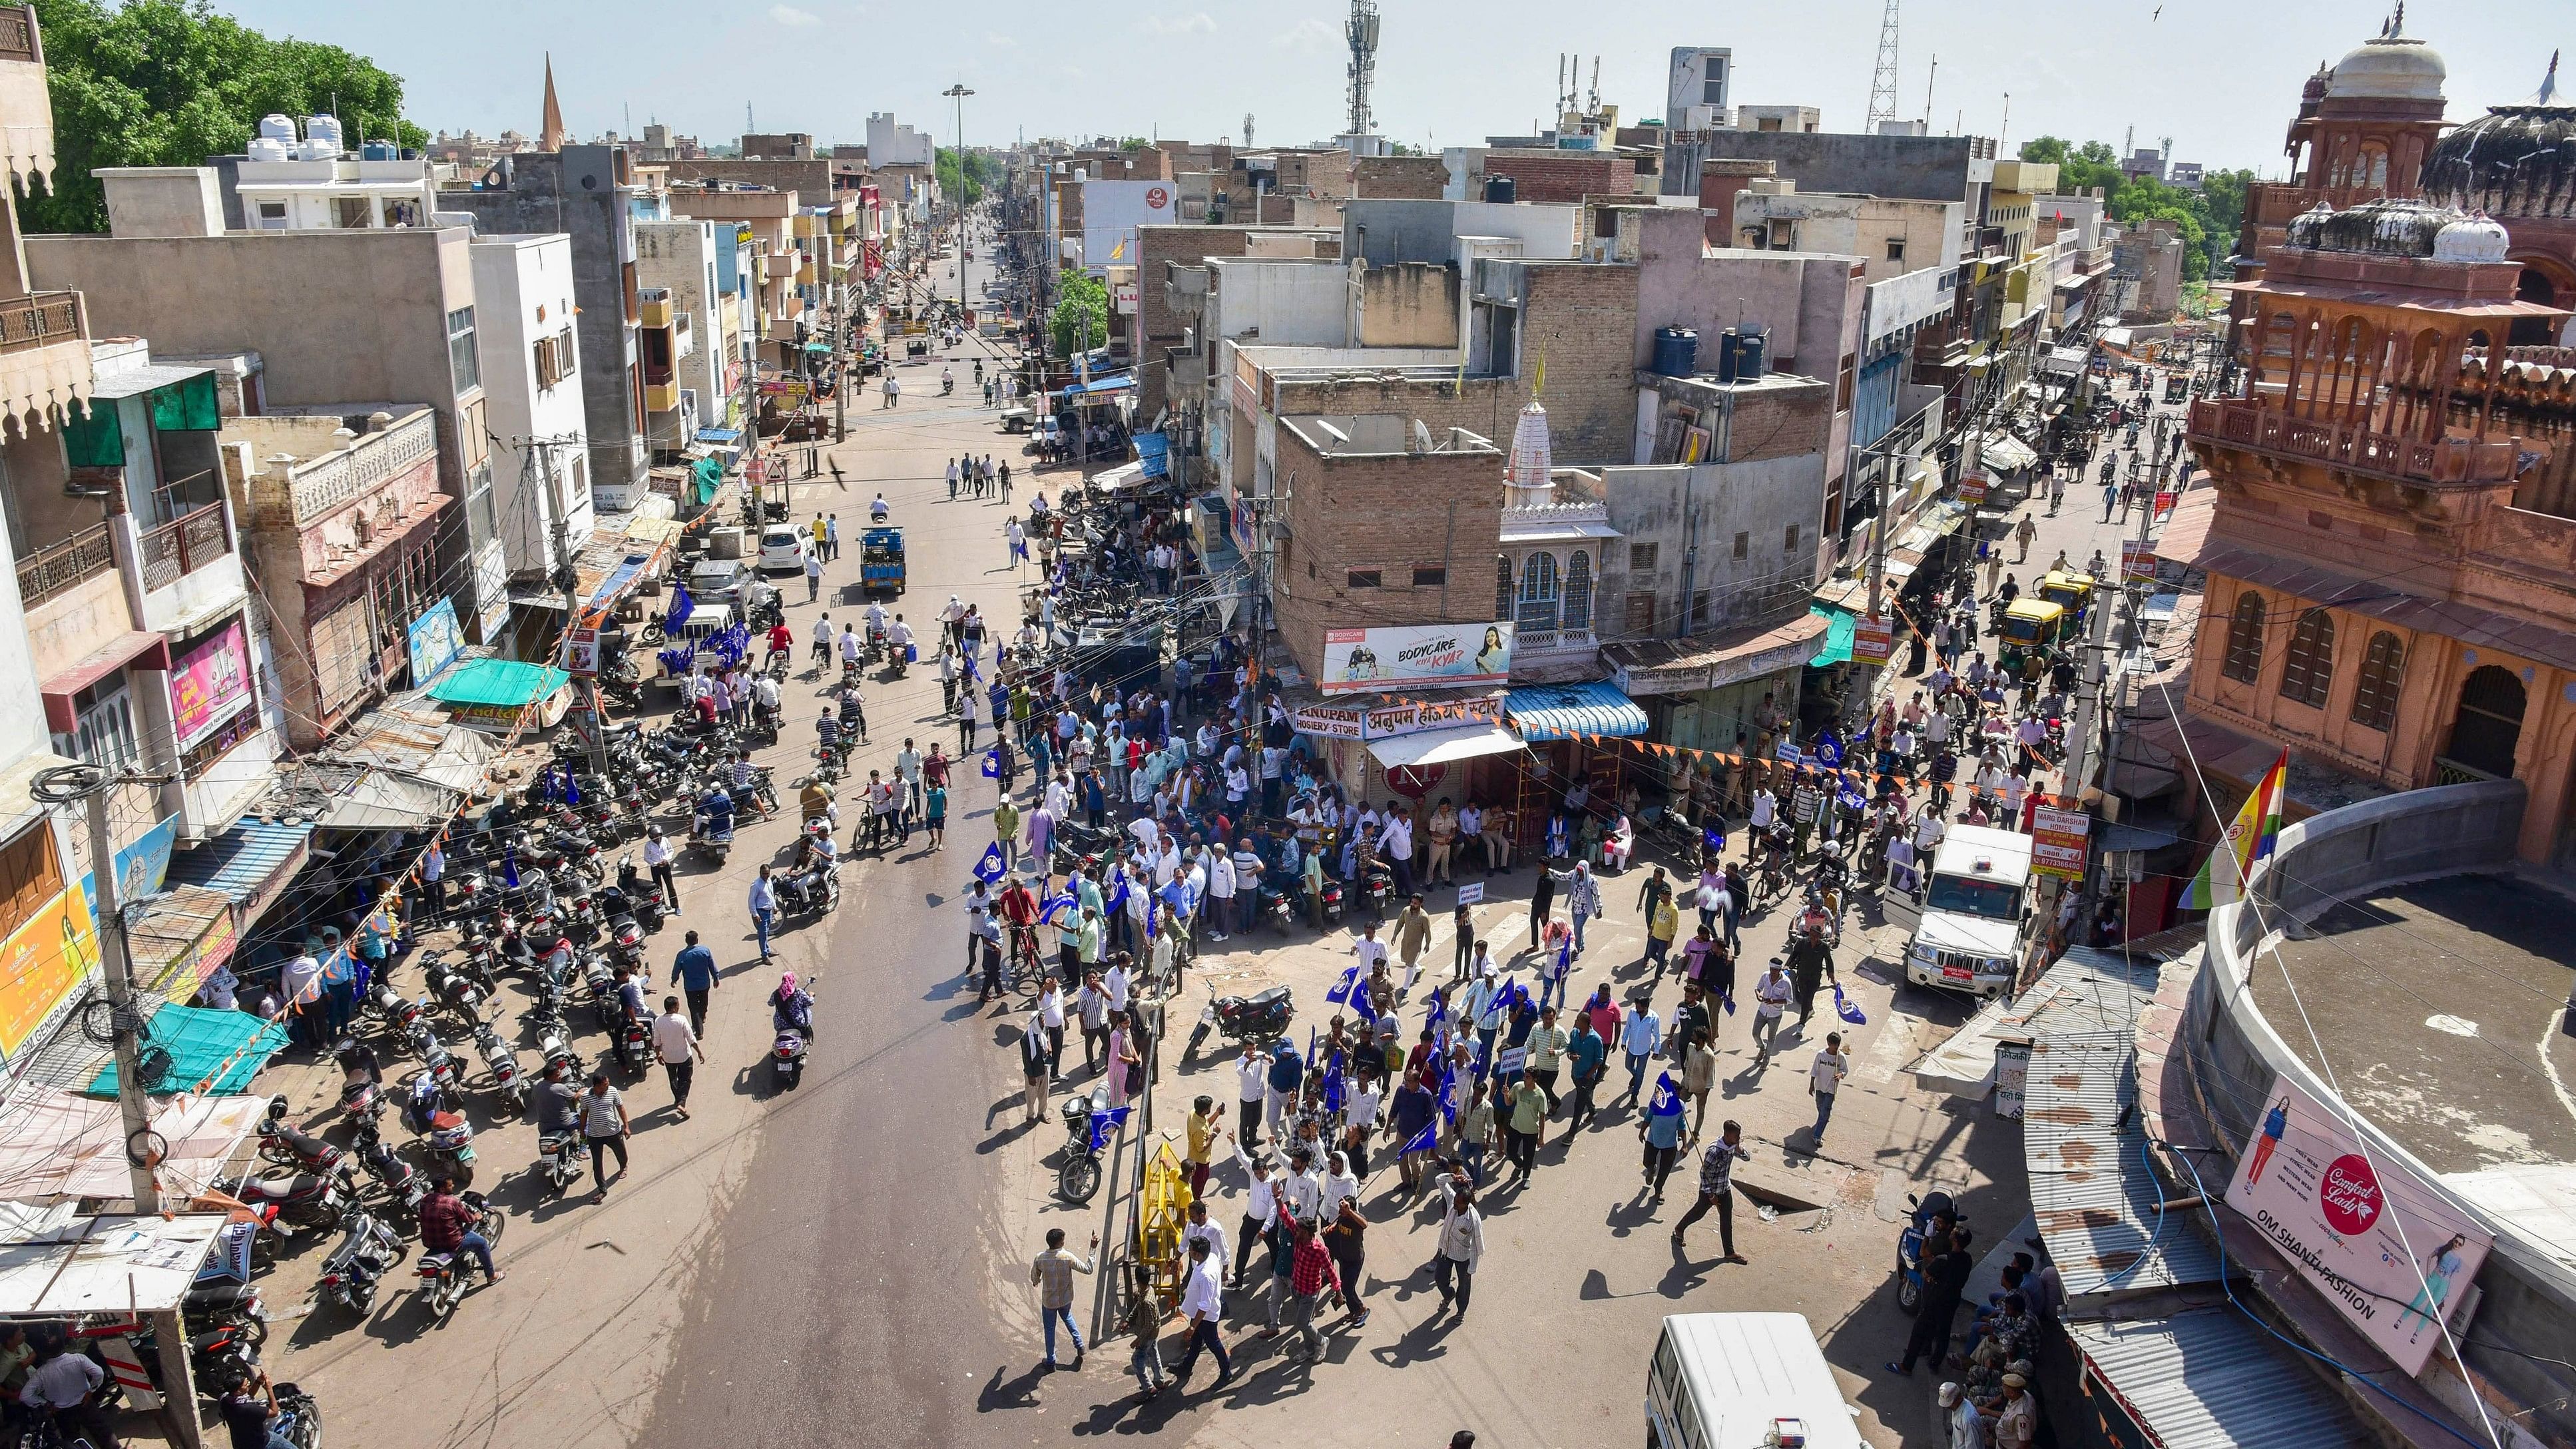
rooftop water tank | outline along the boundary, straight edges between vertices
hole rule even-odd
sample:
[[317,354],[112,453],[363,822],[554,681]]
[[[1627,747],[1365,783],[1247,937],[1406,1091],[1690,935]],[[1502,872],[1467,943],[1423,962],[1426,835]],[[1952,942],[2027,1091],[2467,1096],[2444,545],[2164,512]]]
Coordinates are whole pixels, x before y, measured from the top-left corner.
[[297,128],[292,118],[282,113],[272,113],[262,117],[258,125],[257,133],[259,138],[293,143],[298,139]]
[[1513,177],[1506,175],[1489,175],[1484,179],[1483,200],[1490,203],[1512,204],[1516,199],[1516,183]]
[[1687,377],[1694,375],[1697,349],[1697,335],[1695,329],[1668,326],[1656,329],[1651,370],[1664,376]]
[[366,141],[361,146],[361,159],[367,161],[392,161],[398,159],[398,147],[390,141]]
[[336,117],[325,114],[315,114],[306,119],[305,132],[308,143],[327,143],[330,149],[328,155],[337,156],[344,147],[344,138],[341,126]]
[[286,161],[294,158],[297,143],[264,134],[250,141],[247,150],[248,159],[265,162]]

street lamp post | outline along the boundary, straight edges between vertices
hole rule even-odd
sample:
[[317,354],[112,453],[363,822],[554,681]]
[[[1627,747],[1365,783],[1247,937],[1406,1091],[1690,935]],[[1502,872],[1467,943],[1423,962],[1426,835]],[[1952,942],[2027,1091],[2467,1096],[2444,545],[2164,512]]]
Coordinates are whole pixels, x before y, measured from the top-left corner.
[[966,221],[967,170],[963,151],[962,128],[962,100],[976,93],[959,82],[941,94],[955,102],[957,143],[956,154],[959,183],[955,216],[957,233],[959,300],[961,322],[967,310],[966,273],[967,230]]

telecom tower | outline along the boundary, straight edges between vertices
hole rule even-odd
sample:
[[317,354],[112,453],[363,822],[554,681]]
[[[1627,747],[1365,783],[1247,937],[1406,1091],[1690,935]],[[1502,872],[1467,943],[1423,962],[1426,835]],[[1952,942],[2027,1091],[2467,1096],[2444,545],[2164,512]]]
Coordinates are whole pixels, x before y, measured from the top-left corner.
[[1244,149],[1248,150],[1252,148],[1254,135],[1254,114],[1248,111],[1244,116],[1242,133]]
[[1374,0],[1353,0],[1346,31],[1351,58],[1347,68],[1348,82],[1348,133],[1354,135],[1373,135],[1373,116],[1369,99],[1374,77],[1374,61],[1379,42],[1379,14]]
[[1899,43],[1899,0],[1886,0],[1865,129],[1868,134],[1877,134],[1882,123],[1894,120],[1896,116]]

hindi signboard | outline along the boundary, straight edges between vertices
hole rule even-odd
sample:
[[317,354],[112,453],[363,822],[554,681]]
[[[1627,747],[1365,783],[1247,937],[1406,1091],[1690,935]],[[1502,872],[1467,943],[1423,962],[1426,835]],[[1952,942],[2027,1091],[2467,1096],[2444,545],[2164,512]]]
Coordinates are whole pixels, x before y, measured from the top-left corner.
[[1892,623],[1885,618],[1866,617],[1856,623],[1852,646],[1853,662],[1883,666],[1892,656]]
[[2124,581],[2152,581],[2156,574],[2159,560],[2150,543],[2134,539],[2123,540],[2121,547],[2121,567]]
[[2036,806],[2032,813],[2032,868],[2035,873],[2079,883],[2084,875],[2089,843],[2090,817],[2082,811],[2050,806]]
[[2466,1291],[2493,1245],[2492,1237],[2452,1207],[2448,1200],[2387,1155],[2366,1150],[2351,1124],[2296,1085],[2276,1075],[2265,1118],[2239,1161],[2227,1193],[2228,1205],[2250,1220],[2301,1277],[2408,1375],[2419,1374],[2446,1332],[2465,1330]]

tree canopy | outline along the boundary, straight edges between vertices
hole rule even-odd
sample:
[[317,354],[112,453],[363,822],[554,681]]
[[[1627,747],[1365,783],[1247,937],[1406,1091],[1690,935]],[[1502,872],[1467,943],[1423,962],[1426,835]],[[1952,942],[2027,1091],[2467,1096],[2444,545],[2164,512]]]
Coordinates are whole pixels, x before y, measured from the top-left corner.
[[1052,340],[1057,353],[1066,358],[1107,344],[1109,298],[1103,285],[1078,270],[1067,268],[1060,273],[1052,316]]
[[2075,147],[2062,138],[2042,135],[2020,146],[2019,159],[2059,165],[2059,192],[2078,195],[2102,187],[2109,217],[2124,224],[2162,218],[2175,223],[2184,243],[2183,278],[2201,281],[2230,253],[2240,231],[2247,184],[2254,179],[2250,170],[2206,170],[2199,190],[2171,186],[2146,175],[2132,179],[2122,174],[2115,151],[2098,139]]
[[962,197],[963,205],[972,206],[979,202],[987,186],[999,178],[999,163],[988,154],[980,151],[965,151],[962,190],[961,192],[959,153],[955,148],[940,148],[935,155],[935,175],[943,194],[951,198]]
[[54,115],[57,166],[54,191],[22,202],[22,225],[31,232],[98,232],[108,227],[102,187],[89,173],[103,167],[202,165],[209,156],[243,152],[263,115],[337,113],[350,140],[389,139],[410,147],[425,144],[426,133],[402,119],[403,82],[371,61],[335,46],[269,37],[212,10],[206,0],[34,0],[42,30]]

